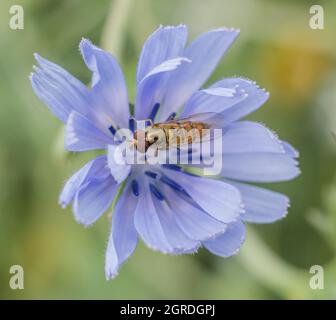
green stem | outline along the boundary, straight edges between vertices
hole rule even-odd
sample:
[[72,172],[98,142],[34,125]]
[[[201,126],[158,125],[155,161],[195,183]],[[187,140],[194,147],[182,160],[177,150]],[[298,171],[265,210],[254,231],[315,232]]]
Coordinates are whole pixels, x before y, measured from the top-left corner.
[[128,18],[131,6],[133,0],[115,0],[111,5],[103,30],[102,34],[101,43],[102,47],[106,50],[113,53],[114,56],[118,59],[120,59],[122,50],[124,35],[126,29],[126,25]]
[[256,234],[250,227],[247,234],[247,240],[238,256],[242,263],[253,276],[254,276],[267,287],[278,292],[280,290],[286,298],[296,298],[301,299],[309,296],[310,287],[309,286],[309,269],[305,272],[296,268],[285,262],[279,257],[272,252]]

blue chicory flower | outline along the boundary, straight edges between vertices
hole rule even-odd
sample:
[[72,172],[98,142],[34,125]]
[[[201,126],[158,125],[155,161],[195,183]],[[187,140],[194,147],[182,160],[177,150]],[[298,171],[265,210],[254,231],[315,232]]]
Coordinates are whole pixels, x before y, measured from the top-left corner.
[[299,175],[296,159],[299,153],[290,145],[281,140],[270,130],[261,124],[241,119],[264,104],[270,95],[250,80],[237,77],[220,80],[206,89],[200,89],[240,32],[233,29],[217,29],[203,34],[186,46],[187,26],[181,25],[175,27],[160,27],[145,42],[138,64],[136,78],[137,89],[134,115],[136,120],[152,118],[157,122],[161,122],[178,113],[180,117],[187,117],[196,113],[215,112],[222,115],[219,126],[223,128],[222,143],[222,162],[221,179],[191,175],[179,165],[124,165],[115,163],[113,155],[116,145],[113,136],[118,127],[134,129],[124,77],[119,65],[112,55],[93,45],[89,40],[83,39],[79,46],[85,63],[92,73],[92,81],[90,89],[62,68],[36,54],[38,64],[30,78],[35,93],[48,107],[53,114],[65,123],[65,146],[67,150],[78,152],[99,149],[106,150],[106,154],[93,159],[72,176],[66,183],[60,196],[59,203],[64,208],[72,202],[75,219],[86,226],[93,224],[111,205],[121,185],[123,190],[115,206],[112,221],[112,228],[106,252],[105,270],[107,279],[115,277],[121,266],[134,251],[140,237],[149,248],[170,254],[194,253],[202,246],[217,256],[228,257],[238,252],[245,238],[245,222],[260,223],[271,223],[286,216],[289,199],[282,194],[251,185],[245,182],[273,182],[289,180]]

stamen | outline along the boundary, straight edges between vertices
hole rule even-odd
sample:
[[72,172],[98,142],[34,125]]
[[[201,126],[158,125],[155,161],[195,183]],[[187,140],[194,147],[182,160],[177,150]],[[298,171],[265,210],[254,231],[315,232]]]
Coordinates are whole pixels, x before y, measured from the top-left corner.
[[171,179],[165,176],[162,176],[160,179],[160,181],[166,184],[172,188],[178,191],[184,192],[185,191],[183,187]]
[[[195,152],[195,153],[198,152],[192,149],[193,148],[188,148],[188,149],[187,153],[186,150],[182,150],[178,148],[177,150],[177,154],[180,159],[181,159],[181,157],[187,156],[188,162],[188,163],[192,163],[192,160],[198,160],[202,161],[202,155],[198,153],[196,156],[192,154]],[[182,169],[181,167],[179,171],[182,171]],[[170,168],[169,168],[167,169],[172,169]]]
[[150,190],[154,195],[157,199],[161,201],[165,199],[163,195],[157,188],[158,187],[154,187],[156,186],[150,183],[149,185],[150,189]]
[[149,120],[150,119],[154,121],[155,118],[159,109],[160,105],[160,103],[155,103],[149,116]]
[[149,120],[145,120],[145,127],[147,127],[153,125],[153,121],[151,119]]
[[203,160],[202,154],[198,153],[196,156],[196,158],[193,154],[195,151],[196,153],[196,151],[192,149],[188,149],[188,164],[189,162],[192,163],[192,159],[193,161],[195,157],[195,160],[199,160],[201,163]]
[[162,164],[162,168],[163,166],[164,168],[176,171],[182,171],[182,168],[180,166],[173,164]]
[[109,130],[112,134],[113,135],[115,135],[116,131],[115,127],[112,125],[108,128]]
[[139,195],[139,185],[137,181],[136,180],[132,180],[132,191],[134,195],[138,197]]
[[172,112],[168,117],[166,121],[170,121],[174,119],[176,116],[176,112]]
[[151,178],[156,179],[156,178],[158,174],[154,172],[150,171],[145,171],[144,173]]
[[133,132],[134,132],[135,126],[135,120],[132,116],[130,119],[129,117],[129,129]]
[[162,164],[161,166],[164,168],[171,170],[177,171],[191,176],[200,177],[200,175],[196,174],[183,170],[183,168],[177,165],[173,164]]

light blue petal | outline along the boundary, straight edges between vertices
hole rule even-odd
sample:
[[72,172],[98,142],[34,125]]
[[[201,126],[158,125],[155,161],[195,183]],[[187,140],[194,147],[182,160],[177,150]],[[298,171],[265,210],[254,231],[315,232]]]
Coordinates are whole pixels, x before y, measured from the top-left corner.
[[155,207],[153,202],[152,195],[149,189],[148,183],[145,181],[139,181],[140,188],[138,193],[140,193],[138,203],[135,211],[135,215],[134,219],[135,227],[138,233],[147,246],[154,250],[160,251],[164,253],[174,253],[174,249],[169,242],[164,232],[159,218]]
[[229,257],[237,253],[242,245],[245,239],[246,228],[242,222],[234,222],[236,223],[229,224],[226,231],[221,235],[213,239],[203,242],[204,247],[208,249],[212,253],[219,256],[224,257]]
[[257,109],[265,103],[269,97],[269,93],[263,89],[259,88],[256,83],[250,80],[236,77],[237,78],[226,78],[222,80],[217,82],[210,87],[216,87],[229,88],[234,88],[237,90],[243,90],[245,93],[245,98],[241,101],[224,110],[222,113],[226,121],[224,121],[223,125],[226,125],[239,119],[251,113]]
[[80,189],[76,194],[74,200],[73,208],[74,214],[76,221],[87,226],[92,224],[109,208],[117,192],[119,186],[113,178],[110,176],[104,179],[94,179],[90,180],[87,184],[83,185]]
[[33,89],[36,95],[45,103],[52,113],[62,121],[66,123],[69,115],[74,110],[84,115],[88,114],[91,107],[89,93],[87,87],[69,73],[60,67],[36,54],[35,57],[40,67],[35,67],[35,72],[31,74],[30,78]]
[[222,153],[237,153],[260,152],[264,152],[285,153],[285,151],[282,142],[278,138],[276,134],[261,124],[255,122],[247,121],[243,121],[239,122],[236,122],[229,125],[225,128],[225,131],[222,137]]
[[227,29],[218,29],[203,34],[193,41],[185,50],[183,55],[193,61],[189,64],[183,65],[171,75],[169,82],[167,86],[165,102],[160,114],[159,121],[164,121],[172,112],[176,112],[179,108],[183,106],[188,99],[204,84],[215,68],[224,54],[239,34],[239,30]]
[[185,254],[193,254],[197,253],[198,249],[201,247],[201,243],[199,241],[198,245],[193,248],[189,250],[175,250],[174,254],[176,255]]
[[177,192],[168,188],[171,188],[167,186],[163,187],[171,208],[173,208],[171,212],[176,222],[180,228],[190,239],[199,240],[199,241],[208,239],[214,237],[219,234],[223,233],[226,229],[226,224],[223,223],[215,219],[202,210],[196,203],[184,196],[181,192]]
[[[171,204],[170,208],[166,202],[167,201],[161,201],[155,198],[153,198],[154,203],[158,217],[160,221],[163,231],[168,241],[174,249],[175,252],[179,254],[180,253],[193,252],[199,248],[200,244],[198,241],[191,240],[181,229],[177,223],[175,219],[176,213],[177,208],[175,207],[175,203],[174,199],[170,198],[168,199]],[[184,214],[182,213],[178,212],[178,214]]]
[[117,202],[113,213],[112,222],[112,228],[107,247],[105,259],[105,271],[107,279],[111,279],[118,275],[119,268],[133,253],[136,247],[138,238],[136,230],[134,226],[134,213],[137,203],[138,198],[133,195],[129,187],[126,187]]
[[298,158],[299,156],[299,152],[290,144],[288,142],[282,141],[282,144],[286,153],[287,154],[293,158]]
[[80,44],[80,49],[85,62],[89,69],[93,72],[92,89],[90,93],[93,100],[95,110],[94,114],[102,113],[98,119],[98,121],[107,128],[110,124],[115,124],[123,128],[128,127],[128,121],[130,116],[127,92],[126,86],[122,71],[118,63],[111,54],[108,53],[93,45],[89,40],[83,39]]
[[241,217],[243,221],[255,223],[271,223],[277,220],[284,218],[287,214],[287,210],[289,206],[289,201],[288,197],[280,193],[254,186],[235,182],[231,182],[227,182],[233,184],[241,193],[244,205],[245,212]]
[[87,183],[91,179],[96,177],[101,178],[107,177],[109,173],[107,166],[107,161],[106,156],[100,156],[89,162],[73,175],[73,176],[69,178],[64,186],[59,198],[59,204],[64,208],[70,203],[71,203],[75,195],[81,187],[82,185]]
[[[129,175],[131,171],[132,167],[124,162],[124,164],[120,164],[123,160],[124,159],[120,158],[121,154],[118,152],[116,155],[116,151],[118,147],[115,145],[109,145],[108,148],[108,156],[107,154],[108,164],[109,168],[112,175],[117,182],[120,183],[126,179]],[[119,158],[117,163],[115,156]]]
[[237,88],[233,88],[211,87],[211,88],[200,90],[193,94],[186,104],[180,117],[187,117],[194,114],[208,112],[213,112],[220,113],[238,103],[246,98],[246,92],[242,91]]
[[296,160],[286,154],[269,153],[259,152],[251,153],[223,154],[222,160],[223,159],[221,175],[224,177],[236,180],[255,182],[271,182],[284,181],[292,179],[299,175],[300,171],[297,166],[298,164]]
[[161,102],[165,95],[166,84],[171,74],[175,69],[180,68],[185,64],[191,61],[183,57],[179,57],[169,60],[165,61],[150,71],[141,81],[138,85],[137,90],[135,105],[135,115],[137,119],[146,119],[150,114],[152,110],[154,105]]
[[183,187],[183,188],[190,196],[203,210],[216,219],[225,223],[229,223],[237,220],[241,213],[241,197],[239,191],[234,187],[222,181],[194,176],[174,171],[174,170],[165,169],[164,172],[168,177]]
[[113,137],[107,135],[96,127],[94,124],[85,117],[76,112],[72,112],[69,117],[67,123],[65,133],[65,148],[70,151],[76,151],[74,152],[101,149],[105,149],[107,145],[113,143]]
[[177,26],[168,26],[164,27],[160,26],[156,31],[149,36],[144,45],[139,59],[137,70],[137,84],[153,69],[162,63],[167,60],[173,59],[177,57],[182,55],[187,38],[187,29],[185,25],[181,25]]

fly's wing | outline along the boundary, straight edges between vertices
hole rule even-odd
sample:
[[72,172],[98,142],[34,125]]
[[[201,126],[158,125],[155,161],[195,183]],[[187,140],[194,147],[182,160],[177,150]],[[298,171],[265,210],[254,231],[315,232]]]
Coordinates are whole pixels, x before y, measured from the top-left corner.
[[173,123],[183,123],[189,121],[194,122],[198,122],[206,124],[207,128],[216,129],[221,129],[223,126],[224,121],[224,117],[222,114],[214,112],[205,112],[203,113],[197,113],[192,115],[188,117],[172,120],[165,122],[166,124]]
[[190,116],[182,119],[178,119],[178,121],[187,121],[204,123],[205,125],[205,130],[202,130],[203,134],[202,135],[202,142],[206,142],[210,141],[214,139],[219,135],[221,135],[224,121],[224,117],[222,114],[214,112],[206,112],[204,113],[197,113]]

